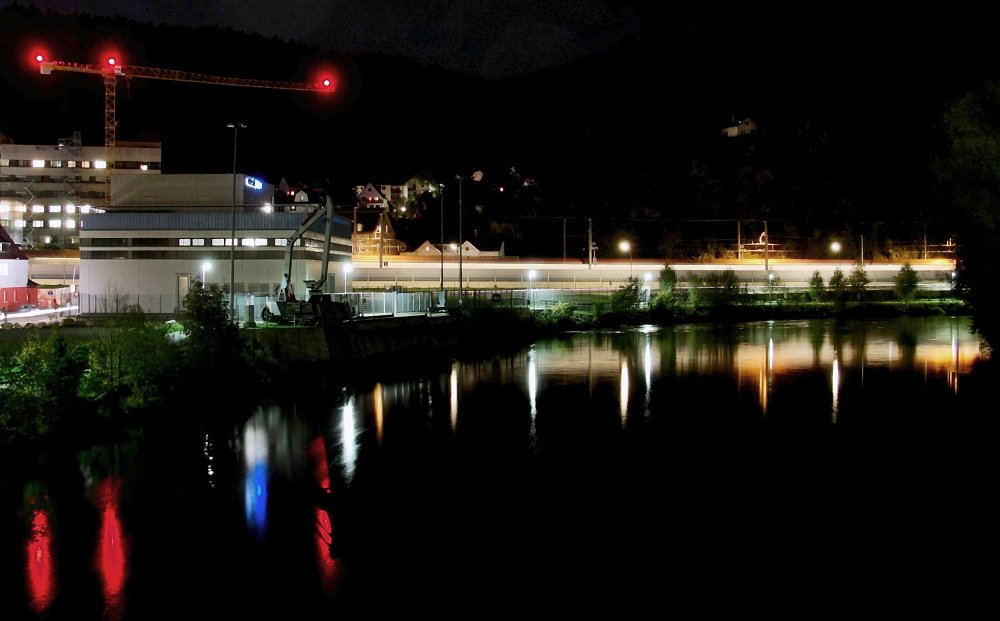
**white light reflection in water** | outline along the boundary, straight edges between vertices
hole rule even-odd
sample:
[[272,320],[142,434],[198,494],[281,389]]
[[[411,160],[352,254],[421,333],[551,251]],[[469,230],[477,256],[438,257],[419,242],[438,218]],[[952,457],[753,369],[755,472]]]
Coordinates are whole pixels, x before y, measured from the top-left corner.
[[959,351],[959,343],[956,325],[951,325],[951,368],[948,374],[948,383],[954,394],[958,395],[959,381],[959,368],[960,364]]
[[381,445],[383,437],[384,413],[384,390],[381,383],[377,382],[373,391],[373,398],[376,429],[376,434],[377,442]]
[[644,340],[643,361],[645,385],[646,387],[644,405],[644,417],[649,418],[651,414],[650,409],[651,394],[652,388],[651,382],[652,372],[652,361],[651,340],[648,330],[644,335]]
[[839,360],[834,356],[832,367],[831,377],[832,389],[832,422],[836,423],[838,418],[839,410],[839,395],[840,371]]
[[627,360],[622,360],[620,386],[620,414],[622,427],[624,427],[626,423],[628,406],[629,386],[629,373]]
[[267,498],[269,471],[268,436],[266,427],[258,416],[254,416],[245,424],[243,441],[244,445],[245,475],[244,490],[245,514],[248,526],[257,537],[263,537],[266,531],[267,521]]
[[458,384],[458,376],[459,362],[453,362],[450,377],[450,415],[452,431],[456,431],[459,405]]
[[206,434],[203,449],[203,453],[206,459],[207,465],[207,469],[208,481],[210,488],[214,489],[215,487],[213,462],[214,460],[212,443],[208,434]]
[[530,445],[534,448],[536,441],[537,392],[537,372],[536,353],[535,346],[532,344],[528,354],[528,378],[527,376],[530,410],[530,426],[529,435]]
[[359,450],[356,426],[354,397],[352,396],[342,408],[341,429],[341,462],[344,468],[344,472],[345,480],[349,483],[353,476],[356,467],[358,448]]

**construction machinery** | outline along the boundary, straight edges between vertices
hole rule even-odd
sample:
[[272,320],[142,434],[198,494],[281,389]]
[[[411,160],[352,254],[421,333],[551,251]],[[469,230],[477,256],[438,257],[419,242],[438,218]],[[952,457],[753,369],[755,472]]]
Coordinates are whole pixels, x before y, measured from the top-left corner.
[[[275,294],[269,296],[261,312],[261,318],[266,322],[291,323],[309,325],[315,325],[326,319],[337,321],[350,319],[352,314],[347,304],[333,301],[333,294],[323,291],[329,272],[329,261],[333,227],[334,211],[332,199],[327,195],[325,206],[317,208],[308,214],[296,230],[288,237],[283,264],[284,277]],[[306,286],[306,295],[302,299],[296,295],[290,279],[293,272],[293,260],[294,248],[308,231],[320,225],[324,225],[320,278],[303,281]]]

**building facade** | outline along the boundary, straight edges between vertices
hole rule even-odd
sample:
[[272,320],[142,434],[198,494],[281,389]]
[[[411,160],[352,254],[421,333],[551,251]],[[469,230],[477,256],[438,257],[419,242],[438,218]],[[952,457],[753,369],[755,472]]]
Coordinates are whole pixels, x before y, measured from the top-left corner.
[[0,144],[0,224],[7,230],[14,242],[24,248],[78,248],[80,217],[94,210],[104,209],[110,204],[112,179],[159,176],[161,166],[161,149],[158,142],[120,142],[114,147],[82,146],[78,134],[72,139],[61,140],[55,145],[38,145]]

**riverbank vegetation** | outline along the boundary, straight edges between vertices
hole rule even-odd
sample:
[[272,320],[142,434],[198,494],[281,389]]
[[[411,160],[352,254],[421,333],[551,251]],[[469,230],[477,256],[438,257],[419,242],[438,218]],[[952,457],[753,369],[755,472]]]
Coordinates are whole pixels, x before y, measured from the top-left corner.
[[[195,283],[188,296],[185,311],[178,322],[153,321],[138,311],[118,314],[84,338],[72,337],[74,328],[58,327],[32,331],[16,345],[0,349],[0,447],[28,446],[65,439],[81,441],[93,434],[127,427],[129,422],[163,414],[184,419],[193,400],[224,400],[219,409],[220,418],[241,410],[240,403],[255,403],[286,390],[290,382],[302,382],[301,367],[280,360],[252,330],[241,330],[229,320],[227,288]],[[773,280],[763,289],[750,291],[729,271],[681,284],[668,266],[660,272],[660,286],[655,296],[634,277],[610,296],[589,304],[560,302],[546,309],[466,308],[454,314],[457,348],[442,355],[479,356],[522,347],[539,338],[572,331],[649,324],[667,325],[690,322],[830,317],[859,318],[914,314],[963,314],[968,308],[956,294],[921,297],[915,274],[906,266],[899,272],[893,289],[869,290],[863,268],[859,266],[849,274],[835,273],[827,284],[815,273],[808,291],[789,291]],[[312,368],[312,377],[322,379],[324,369]],[[362,369],[367,361],[360,360],[350,366]]]

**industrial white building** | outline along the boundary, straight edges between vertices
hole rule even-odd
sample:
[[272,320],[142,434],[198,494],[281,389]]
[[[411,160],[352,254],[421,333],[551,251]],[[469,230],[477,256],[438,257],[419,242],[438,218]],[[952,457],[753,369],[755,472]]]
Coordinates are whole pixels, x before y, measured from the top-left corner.
[[78,133],[71,139],[60,140],[56,145],[25,145],[0,142],[0,223],[8,232],[15,243],[26,249],[49,247],[75,248],[79,245],[79,218],[95,209],[103,209],[110,204],[113,183],[130,178],[151,178],[159,175],[161,166],[161,148],[158,142],[118,142],[115,147],[83,146]]

